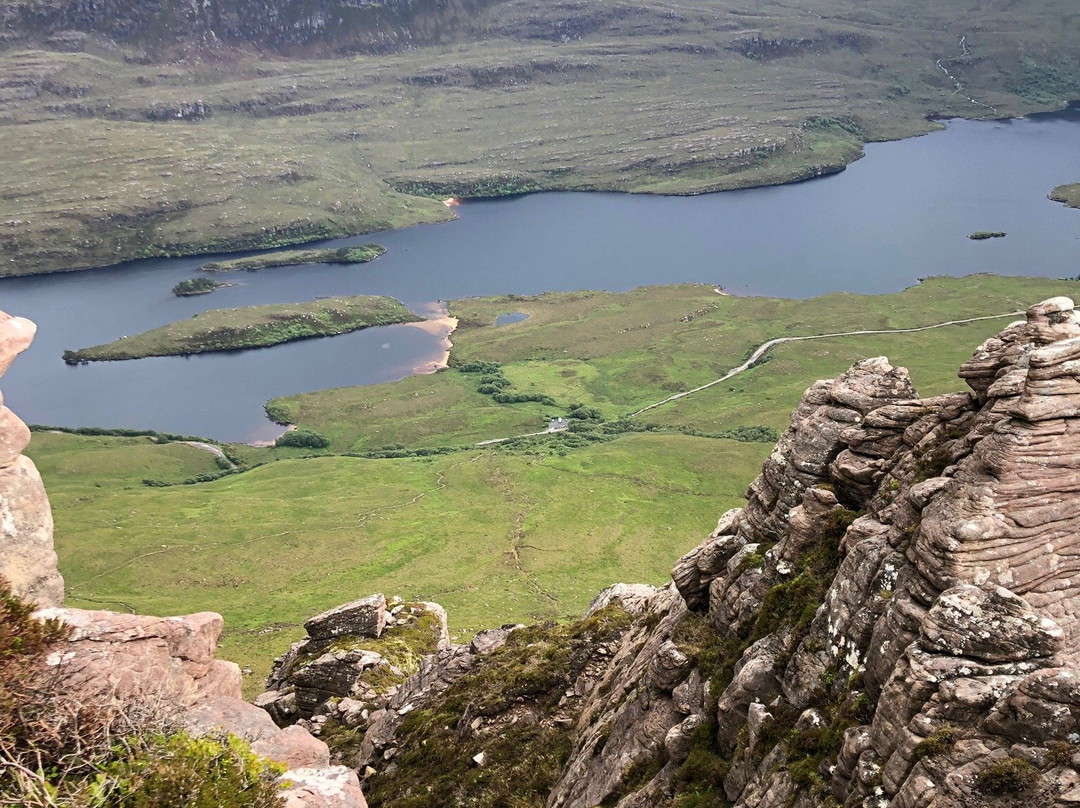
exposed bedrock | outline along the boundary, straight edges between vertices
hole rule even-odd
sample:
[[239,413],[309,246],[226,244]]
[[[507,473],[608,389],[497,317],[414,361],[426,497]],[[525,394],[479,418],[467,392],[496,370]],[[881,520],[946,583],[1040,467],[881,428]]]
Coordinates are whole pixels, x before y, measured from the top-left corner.
[[[715,805],[757,808],[840,806],[847,808],[974,808],[978,806],[1066,806],[1080,804],[1080,619],[1080,318],[1069,298],[1051,298],[980,346],[959,373],[973,391],[919,399],[905,370],[880,357],[863,360],[837,379],[817,382],[806,392],[782,438],[749,488],[745,506],[722,515],[715,531],[674,566],[671,585],[633,599],[633,621],[583,694],[565,761],[547,793],[548,808]],[[394,733],[410,710],[447,708],[445,697],[427,697],[420,683],[452,681],[465,668],[475,677],[489,662],[460,648],[425,660],[421,673],[405,682],[393,709],[374,723],[365,747],[373,760],[384,749],[408,761],[408,740]]]
[[[53,522],[49,502],[39,474],[33,462],[21,454],[30,441],[30,430],[12,411],[4,406],[0,396],[0,576],[8,580],[16,594],[42,607],[58,606],[62,603],[64,583],[58,570],[53,541]],[[0,377],[4,374],[18,355],[30,345],[36,332],[35,324],[26,319],[0,312]]]

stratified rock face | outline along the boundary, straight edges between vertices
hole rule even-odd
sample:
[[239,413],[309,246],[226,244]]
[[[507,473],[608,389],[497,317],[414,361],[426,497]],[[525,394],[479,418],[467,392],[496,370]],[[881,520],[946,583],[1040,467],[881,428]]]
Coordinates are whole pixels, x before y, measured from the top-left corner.
[[[40,477],[32,461],[21,454],[31,440],[27,426],[0,400],[0,575],[9,581],[17,595],[42,607],[58,606],[62,603],[64,584],[59,572],[53,542],[53,524],[50,506]],[[18,354],[30,346],[37,328],[31,321],[0,312],[0,377],[5,373]]]
[[[574,747],[547,799],[547,808],[579,808],[725,804],[741,808],[979,808],[1080,805],[1080,381],[1080,316],[1068,298],[1052,298],[979,347],[960,372],[974,392],[919,399],[905,371],[880,358],[864,360],[836,380],[818,382],[807,391],[784,435],[749,489],[746,507],[724,514],[712,535],[675,565],[670,587],[636,595],[634,624],[583,705],[574,730]],[[364,748],[373,754],[395,743],[393,710],[374,720]],[[401,707],[422,708],[427,704],[416,676],[400,689],[419,694]],[[445,655],[425,676],[461,663]],[[403,747],[394,761],[411,759]]]

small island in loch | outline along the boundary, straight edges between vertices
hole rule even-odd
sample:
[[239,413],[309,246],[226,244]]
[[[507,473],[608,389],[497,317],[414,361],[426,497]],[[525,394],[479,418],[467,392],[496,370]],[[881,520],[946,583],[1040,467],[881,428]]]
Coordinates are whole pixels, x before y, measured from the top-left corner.
[[400,302],[388,297],[362,295],[349,297],[328,298],[306,303],[264,305],[206,311],[188,319],[98,346],[64,352],[63,359],[68,364],[176,355],[265,347],[312,337],[337,335],[373,326],[422,321]]
[[331,249],[280,250],[258,255],[207,263],[201,266],[201,270],[211,272],[221,272],[243,270],[252,271],[267,268],[316,264],[358,264],[367,263],[377,258],[386,252],[386,248],[377,244],[371,243],[359,246]]
[[199,277],[182,281],[173,286],[172,290],[173,294],[179,297],[188,297],[208,294],[219,288],[229,285],[206,277]]
[[1004,238],[1007,234],[1003,231],[976,231],[967,236],[971,240],[983,240],[999,238]]
[[1051,200],[1063,203],[1070,207],[1076,208],[1080,208],[1080,182],[1056,186],[1048,196]]

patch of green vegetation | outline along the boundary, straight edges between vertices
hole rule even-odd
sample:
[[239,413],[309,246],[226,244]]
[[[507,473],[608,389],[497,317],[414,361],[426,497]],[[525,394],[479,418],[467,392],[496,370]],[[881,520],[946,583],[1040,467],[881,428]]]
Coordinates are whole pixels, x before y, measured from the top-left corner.
[[172,289],[173,294],[180,297],[196,296],[206,294],[227,285],[209,278],[203,277],[187,279],[176,284]]
[[1038,778],[1039,772],[1031,763],[1024,759],[1010,756],[991,764],[977,774],[975,778],[976,787],[983,792],[995,795],[1014,794],[1026,791],[1034,785]]
[[[572,725],[578,705],[565,708],[567,721],[550,720],[564,692],[583,670],[586,663],[598,645],[614,640],[630,626],[630,617],[616,603],[583,620],[564,625],[549,623],[513,631],[504,646],[478,661],[476,669],[456,682],[431,705],[408,714],[397,736],[401,741],[395,764],[367,781],[364,792],[373,803],[388,808],[436,808],[468,804],[484,808],[509,805],[541,808],[573,748]],[[494,717],[521,704],[536,710],[538,721],[523,721],[472,730],[471,721],[476,717]],[[484,766],[474,765],[473,757],[483,751]]]
[[1046,744],[1048,752],[1048,756],[1051,762],[1056,765],[1065,766],[1071,765],[1072,758],[1077,752],[1077,744],[1066,741],[1051,741]]
[[161,432],[153,430],[118,428],[92,427],[73,427],[30,424],[29,429],[33,432],[51,432],[89,436],[126,437],[152,437],[159,443],[165,443],[173,441],[181,442],[192,441],[214,443],[212,440],[196,436],[185,436],[173,433]]
[[[305,450],[230,447],[229,451],[255,469],[199,485],[147,488],[143,478],[176,481],[218,470],[210,452],[179,444],[156,445],[152,440],[37,433],[27,451],[41,469],[54,511],[57,547],[70,605],[166,615],[213,609],[227,620],[219,654],[255,671],[244,680],[248,695],[260,693],[271,660],[303,636],[302,620],[341,603],[343,592],[399,594],[409,600],[436,600],[447,609],[455,637],[507,622],[533,622],[582,612],[599,590],[620,578],[657,584],[667,581],[672,560],[693,548],[715,523],[717,511],[738,505],[768,446],[643,432],[588,446],[562,456],[549,447],[519,452],[472,449],[447,455],[379,460],[344,457],[266,460]],[[725,475],[716,475],[717,456],[724,458]]]
[[969,240],[982,240],[1002,238],[1006,237],[1007,233],[1003,231],[976,231],[968,235]]
[[914,751],[916,760],[945,754],[950,752],[961,735],[957,727],[946,723],[916,744]]
[[63,352],[63,360],[69,364],[93,361],[108,361],[265,347],[311,337],[330,336],[379,325],[421,321],[402,304],[392,298],[371,296],[320,299],[312,303],[274,304],[202,312],[189,319],[91,348]]
[[170,808],[181,805],[197,808],[274,808],[283,804],[277,779],[281,770],[254,754],[247,743],[231,735],[220,739],[210,737],[194,738],[181,731],[175,734],[148,738],[127,747],[131,750],[125,757],[106,766],[89,788],[91,794],[98,793],[101,806],[138,806],[142,808]]
[[374,243],[355,247],[345,247],[333,249],[283,250],[247,257],[206,263],[199,268],[205,271],[220,272],[243,270],[252,271],[267,268],[316,264],[360,264],[370,262],[386,252],[386,248]]
[[1080,183],[1073,183],[1057,186],[1050,194],[1050,200],[1061,202],[1073,208],[1080,208]]
[[924,481],[931,478],[940,476],[948,466],[952,464],[952,454],[946,446],[939,445],[932,447],[928,447],[921,451],[915,453],[916,461],[913,469],[912,484]]
[[123,437],[107,435],[75,435],[63,432],[35,431],[27,453],[33,457],[41,473],[49,478],[61,478],[68,481],[68,491],[77,502],[88,503],[122,490],[138,490],[149,477],[176,484],[197,475],[214,473],[219,470],[213,454],[203,449],[177,442],[159,442],[151,436]]
[[1010,92],[1039,104],[1050,106],[1064,106],[1080,98],[1080,76],[1078,72],[1079,61],[1075,55],[1062,54],[1050,59],[1023,58],[1018,72],[1006,79],[1005,88]]
[[721,753],[717,748],[715,739],[717,729],[715,716],[710,710],[706,719],[694,732],[691,739],[691,749],[687,758],[678,769],[675,779],[673,808],[729,808],[723,785],[732,765],[730,757]]
[[330,440],[320,433],[304,429],[288,430],[274,441],[276,447],[290,447],[324,449],[330,445]]

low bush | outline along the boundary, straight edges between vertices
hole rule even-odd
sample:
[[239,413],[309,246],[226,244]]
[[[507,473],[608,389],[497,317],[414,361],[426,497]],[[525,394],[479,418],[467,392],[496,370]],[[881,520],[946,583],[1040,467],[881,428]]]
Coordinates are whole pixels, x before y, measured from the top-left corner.
[[286,432],[275,441],[275,447],[292,447],[321,449],[329,447],[331,441],[325,436],[312,430],[299,429]]
[[952,749],[959,736],[959,732],[956,727],[946,724],[933,732],[917,744],[914,749],[916,761],[925,757],[931,757],[947,753]]
[[206,277],[198,277],[179,282],[171,289],[174,295],[183,297],[200,295],[209,293],[225,285],[222,283]]
[[976,786],[983,792],[997,795],[1018,793],[1025,791],[1033,786],[1038,778],[1038,770],[1026,760],[1014,757],[1008,757],[991,764],[976,775]]
[[156,736],[141,739],[130,748],[127,754],[109,763],[86,790],[99,796],[99,805],[105,808],[276,808],[282,804],[276,779],[279,772],[251,752],[247,744],[234,736],[194,738],[183,732]]

